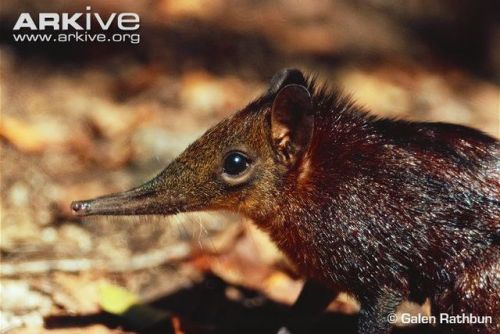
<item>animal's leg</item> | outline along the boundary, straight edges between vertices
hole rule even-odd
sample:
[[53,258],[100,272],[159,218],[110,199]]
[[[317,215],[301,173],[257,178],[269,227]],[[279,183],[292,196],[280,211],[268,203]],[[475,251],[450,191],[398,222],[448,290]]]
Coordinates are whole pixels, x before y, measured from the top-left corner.
[[453,288],[448,290],[437,296],[433,305],[433,314],[439,319],[440,313],[444,313],[450,316],[460,316],[464,315],[471,318],[471,320],[464,320],[464,323],[455,325],[448,323],[441,323],[439,324],[448,330],[460,333],[465,332],[470,333],[493,334],[500,333],[500,249],[497,247],[493,247],[484,251],[477,260],[467,265],[462,272],[458,275]]
[[338,294],[338,292],[328,288],[321,284],[315,281],[309,280],[305,282],[305,283],[299,295],[292,308],[292,312],[294,315],[307,316],[311,316],[316,315],[320,313],[326,309],[326,308]]
[[401,292],[396,290],[384,290],[379,293],[377,297],[371,298],[366,300],[361,303],[361,309],[359,314],[358,327],[358,334],[381,334],[390,333],[394,316],[396,309],[403,300],[403,296]]
[[307,280],[304,285],[300,293],[291,310],[291,318],[286,325],[279,329],[278,333],[293,333],[291,334],[306,332],[307,327],[308,325],[307,320],[311,320],[310,318],[323,312],[331,302],[338,294],[338,292],[326,287],[318,282],[310,280]]

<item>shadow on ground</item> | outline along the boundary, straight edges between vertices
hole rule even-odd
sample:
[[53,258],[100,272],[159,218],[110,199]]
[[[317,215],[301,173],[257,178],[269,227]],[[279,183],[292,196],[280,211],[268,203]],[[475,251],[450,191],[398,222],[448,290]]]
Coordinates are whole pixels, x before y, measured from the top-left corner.
[[[148,305],[155,309],[170,315],[166,319],[145,327],[141,324],[137,324],[137,319],[123,318],[103,312],[95,314],[76,316],[53,316],[46,319],[46,327],[51,329],[75,327],[81,327],[96,324],[102,324],[110,328],[118,328],[139,333],[163,333],[175,333],[174,327],[180,327],[185,334],[226,333],[275,333],[286,323],[288,328],[293,328],[293,333],[356,333],[357,317],[338,313],[327,312],[315,318],[293,319],[289,317],[289,306],[271,301],[259,292],[241,287],[231,285],[216,276],[210,274],[205,276],[203,280],[192,286],[161,297]],[[437,334],[445,332],[425,326],[398,329],[393,332],[399,334]],[[229,293],[228,290],[237,291],[237,298]]]

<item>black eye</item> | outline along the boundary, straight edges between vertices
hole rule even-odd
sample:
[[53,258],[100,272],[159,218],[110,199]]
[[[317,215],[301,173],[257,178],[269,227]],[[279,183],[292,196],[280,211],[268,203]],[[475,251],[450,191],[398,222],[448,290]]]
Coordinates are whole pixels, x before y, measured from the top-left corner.
[[237,176],[244,172],[250,165],[250,160],[247,156],[242,153],[238,152],[232,152],[226,156],[223,165],[223,170],[227,175],[232,176]]

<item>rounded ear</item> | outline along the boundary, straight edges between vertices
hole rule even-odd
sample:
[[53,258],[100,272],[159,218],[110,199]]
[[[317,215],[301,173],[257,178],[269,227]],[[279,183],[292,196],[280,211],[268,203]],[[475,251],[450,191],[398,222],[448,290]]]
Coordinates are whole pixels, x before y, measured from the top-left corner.
[[292,84],[286,86],[279,91],[273,102],[271,110],[271,138],[273,147],[279,158],[282,162],[291,167],[297,163],[308,149],[312,136],[314,125],[314,119],[312,101],[311,95],[305,87],[296,84]]
[[267,94],[269,95],[273,95],[279,92],[283,88],[287,85],[294,84],[302,86],[307,88],[307,83],[305,78],[301,71],[297,69],[289,68],[280,71],[275,74],[272,78],[269,84],[269,88]]

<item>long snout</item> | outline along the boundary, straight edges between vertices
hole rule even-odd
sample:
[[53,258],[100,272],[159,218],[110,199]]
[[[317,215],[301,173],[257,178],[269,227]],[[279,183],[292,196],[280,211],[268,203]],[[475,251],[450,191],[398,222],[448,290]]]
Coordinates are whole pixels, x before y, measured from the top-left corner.
[[103,196],[92,199],[72,202],[71,207],[72,213],[78,216],[101,215],[141,215],[158,214],[167,215],[185,211],[185,198],[170,191],[165,191],[156,187],[150,182],[136,188],[126,191]]

